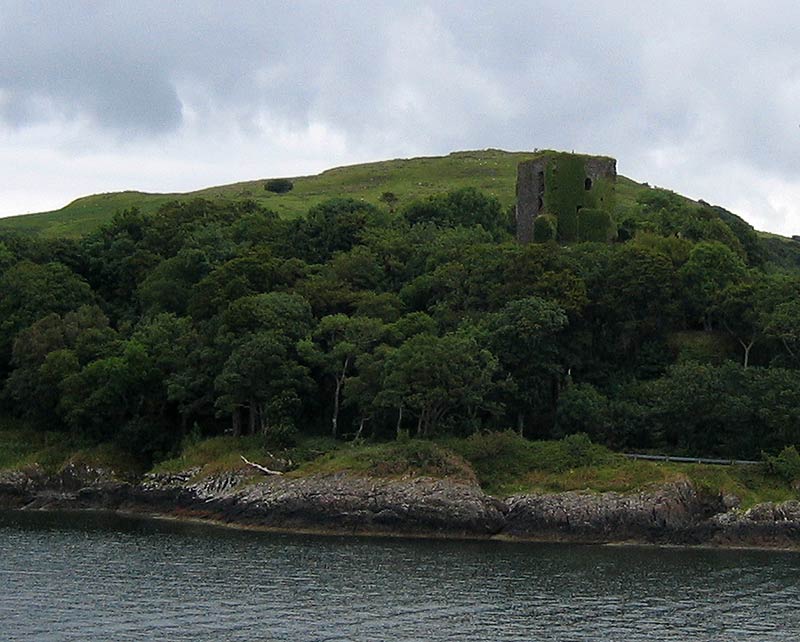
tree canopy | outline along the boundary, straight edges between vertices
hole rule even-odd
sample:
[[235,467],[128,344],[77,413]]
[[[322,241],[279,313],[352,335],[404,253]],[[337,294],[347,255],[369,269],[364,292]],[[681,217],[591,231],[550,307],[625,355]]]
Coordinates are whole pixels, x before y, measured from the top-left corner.
[[615,226],[620,232],[615,242],[517,244],[507,214],[495,198],[470,187],[409,203],[388,192],[379,208],[351,198],[323,201],[296,220],[285,220],[251,202],[169,202],[156,214],[122,211],[105,227],[77,242],[40,243],[9,235],[0,238],[0,374],[2,411],[23,417],[44,430],[61,430],[91,441],[113,441],[153,459],[173,452],[193,424],[204,435],[253,433],[284,442],[296,434],[385,439],[409,433],[422,437],[512,428],[531,438],[584,432],[610,447],[747,457],[800,444],[800,274],[766,263],[760,239],[736,217],[718,208],[699,206],[663,190],[652,190]]

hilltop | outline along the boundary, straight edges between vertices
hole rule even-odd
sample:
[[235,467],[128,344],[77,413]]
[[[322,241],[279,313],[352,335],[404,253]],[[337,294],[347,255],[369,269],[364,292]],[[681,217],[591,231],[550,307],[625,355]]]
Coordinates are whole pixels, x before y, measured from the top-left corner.
[[[497,198],[505,208],[514,204],[517,166],[519,162],[535,158],[538,152],[511,152],[490,149],[486,150],[455,152],[443,157],[426,157],[399,159],[334,168],[312,176],[290,177],[295,187],[286,194],[275,194],[264,189],[267,178],[207,188],[193,192],[164,194],[129,191],[92,195],[79,198],[59,210],[0,218],[0,229],[11,229],[50,238],[60,237],[75,238],[87,234],[110,220],[116,212],[135,207],[144,213],[154,212],[170,201],[198,198],[229,201],[252,200],[288,219],[302,215],[311,207],[333,197],[348,197],[378,205],[383,192],[393,192],[398,198],[398,208],[411,201],[463,187],[473,187]],[[634,207],[637,199],[649,186],[621,176],[617,182],[617,206],[623,211]]]
[[[397,198],[396,208],[401,209],[408,203],[464,187],[472,187],[498,199],[504,208],[515,205],[517,166],[520,162],[534,159],[548,151],[521,152],[487,149],[454,152],[446,156],[388,160],[333,168],[316,175],[292,177],[293,189],[281,195],[265,190],[268,178],[210,187],[186,193],[154,193],[127,191],[91,195],[79,198],[57,210],[0,218],[0,231],[6,230],[47,239],[64,238],[80,238],[111,221],[115,213],[134,208],[145,214],[154,213],[168,203],[201,198],[223,203],[232,203],[250,200],[277,213],[283,219],[293,219],[302,216],[312,207],[332,198],[350,198],[381,206],[381,194],[391,191]],[[759,232],[759,242],[768,261],[782,268],[800,269],[800,241],[774,234]],[[659,189],[620,175],[616,184],[616,220],[620,222],[640,212],[639,202]],[[721,208],[713,207],[714,214],[732,225],[756,231],[740,217]],[[707,204],[675,194],[676,199],[690,206],[703,206]]]

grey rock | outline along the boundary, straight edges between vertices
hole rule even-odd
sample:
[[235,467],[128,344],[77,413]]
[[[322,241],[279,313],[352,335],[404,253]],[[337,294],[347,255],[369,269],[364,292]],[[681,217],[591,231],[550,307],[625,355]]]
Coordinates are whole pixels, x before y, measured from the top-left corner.
[[136,483],[116,479],[111,472],[77,467],[51,476],[36,466],[24,470],[0,472],[0,508],[25,510],[66,508],[119,510],[197,518],[286,530],[311,530],[324,532],[485,538],[499,536],[514,539],[599,543],[633,541],[637,542],[737,546],[800,547],[800,502],[766,503],[741,512],[736,496],[710,494],[682,481],[635,494],[576,492],[516,495],[502,501],[485,494],[476,483],[418,477],[401,478],[374,478],[342,473],[301,478],[265,476],[250,469],[203,477],[198,468],[175,474],[148,474]]
[[615,493],[570,492],[554,494],[520,495],[509,498],[505,534],[523,538],[539,538],[599,542],[634,540],[660,542],[694,541],[698,536],[697,529],[710,517],[724,510],[723,498],[699,493],[689,482],[679,482],[661,487],[653,491],[630,495]]

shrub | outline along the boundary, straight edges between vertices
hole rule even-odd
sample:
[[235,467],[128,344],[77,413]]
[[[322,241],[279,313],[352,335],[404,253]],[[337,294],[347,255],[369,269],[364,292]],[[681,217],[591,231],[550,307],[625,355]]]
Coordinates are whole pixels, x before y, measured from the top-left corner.
[[607,242],[614,239],[617,235],[616,228],[608,212],[599,209],[589,208],[583,208],[578,213],[577,219],[578,239],[580,241]]
[[291,180],[284,178],[274,179],[269,180],[265,183],[264,188],[267,191],[279,194],[285,193],[291,191],[293,188],[293,184]]
[[265,435],[265,439],[267,446],[277,448],[290,448],[297,444],[299,436],[299,432],[292,422],[286,421],[282,421],[271,426]]
[[800,455],[795,446],[787,446],[776,456],[763,455],[770,472],[783,478],[789,482],[800,480]]
[[610,407],[608,398],[590,384],[580,383],[568,387],[559,398],[556,416],[556,436],[562,436],[583,433],[602,441],[611,430]]
[[544,214],[536,217],[533,224],[533,235],[534,241],[541,243],[551,241],[555,241],[557,238],[558,220],[554,215]]

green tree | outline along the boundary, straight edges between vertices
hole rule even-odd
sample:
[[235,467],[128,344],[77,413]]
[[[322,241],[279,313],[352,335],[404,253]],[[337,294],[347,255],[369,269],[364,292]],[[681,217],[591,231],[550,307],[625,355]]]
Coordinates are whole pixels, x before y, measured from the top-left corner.
[[267,191],[279,194],[287,193],[293,189],[293,183],[290,179],[283,178],[271,179],[264,184],[264,189]]
[[500,312],[488,316],[486,324],[488,345],[514,383],[513,405],[517,416],[517,428],[522,434],[525,423],[525,415],[532,411],[541,413],[551,407],[554,385],[565,372],[565,365],[561,363],[556,336],[569,324],[565,312],[555,304],[537,297],[528,297],[508,303]]
[[718,242],[700,242],[691,250],[688,260],[679,273],[682,280],[689,310],[703,324],[703,328],[708,331],[712,329],[722,301],[722,294],[726,287],[743,279],[745,275],[745,266],[741,258],[728,247]]
[[175,256],[161,262],[144,279],[138,286],[138,295],[142,305],[142,309],[148,312],[171,312],[177,314],[184,314],[187,309],[193,285],[200,281],[207,274],[209,267],[203,252],[199,250],[182,250]]
[[18,332],[35,321],[51,313],[62,314],[93,302],[93,294],[88,284],[66,267],[57,263],[40,265],[27,261],[21,261],[0,275],[0,369],[5,368],[11,355],[12,340]]
[[311,208],[306,216],[293,222],[288,239],[291,246],[283,249],[291,251],[292,256],[314,263],[322,263],[328,261],[335,252],[346,252],[358,243],[365,229],[370,226],[378,226],[386,223],[386,214],[373,205],[352,199],[331,199]]
[[766,335],[780,342],[788,355],[795,364],[800,364],[800,300],[794,299],[777,304],[765,319],[765,325],[764,330]]
[[263,331],[250,334],[236,346],[224,365],[214,384],[217,392],[216,406],[219,410],[232,416],[234,434],[241,434],[241,411],[247,408],[249,419],[249,433],[254,434],[257,430],[268,436],[270,431],[280,425],[292,422],[300,406],[301,393],[312,385],[307,368],[298,362],[293,343],[286,334],[278,331]]
[[462,334],[450,334],[440,337],[427,334],[419,334],[409,339],[389,355],[385,365],[383,401],[392,407],[405,407],[417,420],[417,436],[428,437],[450,413],[459,412],[468,420],[476,421],[481,411],[497,412],[491,403],[491,396],[497,384],[495,380],[499,367],[496,357],[487,350],[481,348],[475,338]]
[[389,209],[389,211],[393,213],[397,204],[399,200],[398,196],[394,192],[388,191],[384,191],[379,198],[379,201],[385,204]]
[[367,317],[350,317],[340,314],[322,318],[311,339],[300,343],[301,354],[311,363],[320,368],[323,373],[333,381],[333,407],[331,419],[331,433],[334,438],[338,437],[339,430],[338,425],[342,394],[346,382],[353,371],[358,358],[374,349],[380,342],[385,331],[384,326],[379,320]]
[[404,209],[403,214],[406,220],[413,225],[423,223],[433,223],[439,226],[459,226],[470,227],[479,225],[497,239],[507,234],[506,223],[501,204],[495,197],[486,195],[474,188],[468,187],[429,197],[426,201],[416,201],[411,203]]

